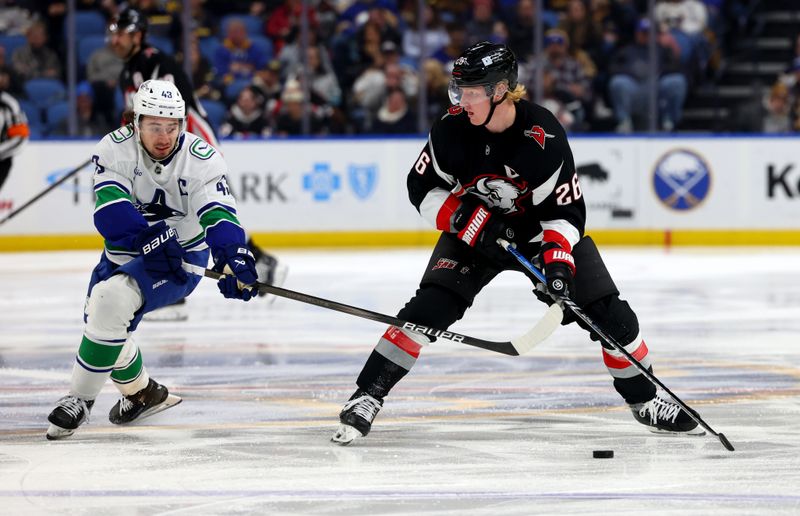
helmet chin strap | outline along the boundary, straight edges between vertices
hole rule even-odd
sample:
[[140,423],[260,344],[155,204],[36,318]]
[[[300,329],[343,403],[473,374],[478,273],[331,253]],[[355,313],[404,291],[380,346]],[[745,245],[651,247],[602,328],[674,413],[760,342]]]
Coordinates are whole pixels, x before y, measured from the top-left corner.
[[485,121],[479,127],[485,127],[491,120],[495,110],[498,105],[500,105],[506,98],[508,93],[506,90],[500,100],[496,102],[490,100],[491,105],[490,110]]

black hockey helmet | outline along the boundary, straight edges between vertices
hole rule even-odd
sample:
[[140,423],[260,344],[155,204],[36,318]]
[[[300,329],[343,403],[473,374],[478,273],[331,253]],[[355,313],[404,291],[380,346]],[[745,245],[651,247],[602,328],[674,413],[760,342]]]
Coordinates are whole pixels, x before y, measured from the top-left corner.
[[484,41],[475,44],[466,49],[462,55],[455,61],[452,73],[453,82],[458,86],[475,86],[480,85],[493,86],[503,80],[507,80],[510,92],[517,86],[518,76],[518,67],[516,58],[512,51],[505,45],[492,43]]
[[135,9],[131,8],[126,8],[119,13],[109,26],[109,32],[114,33],[121,31],[131,33],[140,31],[144,33],[147,31],[148,25],[147,18],[142,13]]

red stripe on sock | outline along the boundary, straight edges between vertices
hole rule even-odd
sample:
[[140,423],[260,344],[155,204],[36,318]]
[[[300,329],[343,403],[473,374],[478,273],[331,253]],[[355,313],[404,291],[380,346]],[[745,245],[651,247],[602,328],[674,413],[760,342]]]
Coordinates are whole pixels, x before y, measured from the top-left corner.
[[385,333],[383,337],[385,339],[392,343],[414,358],[418,358],[422,346],[409,337],[398,328],[396,327],[390,327]]
[[[617,357],[609,354],[607,350],[603,347],[603,357],[605,365],[611,369],[624,369],[630,366],[631,364],[625,357]],[[647,356],[649,350],[648,349],[644,341],[642,340],[639,346],[631,355],[637,360],[641,362],[642,359]]]

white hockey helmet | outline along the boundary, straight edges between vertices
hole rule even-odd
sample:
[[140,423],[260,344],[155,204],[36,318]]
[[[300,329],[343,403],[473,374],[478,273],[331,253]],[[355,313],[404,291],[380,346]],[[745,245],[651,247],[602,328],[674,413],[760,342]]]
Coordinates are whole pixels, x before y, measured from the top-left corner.
[[186,111],[185,102],[175,84],[169,81],[163,80],[149,80],[142,83],[134,97],[133,104],[134,113],[136,118],[140,116],[150,116],[181,119],[184,119]]
[[[145,151],[149,153],[141,142],[140,125],[140,117],[149,116],[178,119],[180,124],[178,138],[179,139],[185,128],[186,109],[185,102],[175,84],[168,80],[153,80],[143,81],[133,99],[134,125],[136,129],[136,137],[139,144]],[[179,142],[176,138],[175,149]]]

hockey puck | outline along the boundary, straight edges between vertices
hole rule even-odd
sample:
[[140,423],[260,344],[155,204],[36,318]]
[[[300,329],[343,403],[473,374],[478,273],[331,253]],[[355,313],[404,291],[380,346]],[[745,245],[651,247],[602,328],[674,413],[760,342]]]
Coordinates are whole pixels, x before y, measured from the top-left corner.
[[593,453],[593,458],[613,458],[614,454],[613,450],[594,450]]

